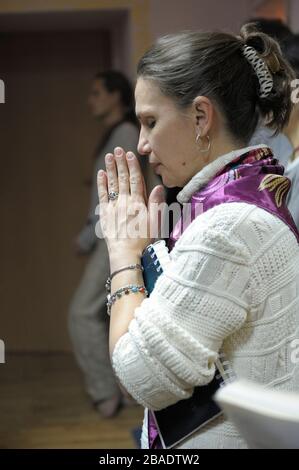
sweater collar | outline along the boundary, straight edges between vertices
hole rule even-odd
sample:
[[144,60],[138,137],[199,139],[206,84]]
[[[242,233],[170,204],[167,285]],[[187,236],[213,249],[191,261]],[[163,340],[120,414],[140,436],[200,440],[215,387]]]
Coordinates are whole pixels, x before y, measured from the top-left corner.
[[234,150],[219,157],[207,165],[201,170],[196,174],[190,180],[177,195],[177,201],[181,204],[189,202],[191,197],[195,192],[199,190],[204,186],[217,174],[228,164],[243,154],[256,149],[267,147],[267,146],[263,144],[261,145],[256,145]]

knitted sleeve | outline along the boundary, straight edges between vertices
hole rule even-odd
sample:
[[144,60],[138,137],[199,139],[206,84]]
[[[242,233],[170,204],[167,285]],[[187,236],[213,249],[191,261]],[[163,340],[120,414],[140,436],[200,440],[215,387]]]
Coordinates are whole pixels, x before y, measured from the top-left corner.
[[231,203],[216,207],[197,217],[185,231],[171,252],[171,261],[166,269],[158,279],[152,293],[135,311],[127,333],[120,338],[115,347],[112,358],[112,365],[117,376],[122,384],[136,401],[150,409],[159,410],[191,396],[195,386],[207,384],[213,379],[218,352],[224,339],[242,326],[246,319],[250,299],[248,255],[243,243],[237,235],[238,229],[245,217],[244,210],[250,206],[245,204]]

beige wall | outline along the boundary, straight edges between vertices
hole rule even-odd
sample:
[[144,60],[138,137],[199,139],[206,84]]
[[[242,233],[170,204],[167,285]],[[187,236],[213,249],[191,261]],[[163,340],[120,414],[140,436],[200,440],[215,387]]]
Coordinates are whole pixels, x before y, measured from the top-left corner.
[[247,18],[250,11],[250,3],[246,0],[227,0],[223,1],[215,0],[162,0],[151,0],[150,5],[150,10],[151,14],[150,19],[150,28],[151,32],[154,37],[184,29],[207,29],[224,28],[230,30],[236,31],[240,23]]

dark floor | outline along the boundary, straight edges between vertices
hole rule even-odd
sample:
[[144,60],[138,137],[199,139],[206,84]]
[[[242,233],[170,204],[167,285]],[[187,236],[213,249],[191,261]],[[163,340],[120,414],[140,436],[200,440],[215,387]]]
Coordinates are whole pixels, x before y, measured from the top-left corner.
[[122,409],[117,417],[108,420],[103,418],[93,409],[83,388],[81,374],[76,365],[72,355],[62,354],[53,355],[41,354],[7,354],[6,363],[0,365],[0,448],[97,448],[138,448],[133,436],[143,420],[143,407],[137,406]]

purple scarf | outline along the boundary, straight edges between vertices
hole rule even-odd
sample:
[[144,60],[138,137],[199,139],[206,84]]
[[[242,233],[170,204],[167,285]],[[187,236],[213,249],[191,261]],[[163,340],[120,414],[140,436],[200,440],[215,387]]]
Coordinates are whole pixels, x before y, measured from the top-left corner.
[[[268,147],[264,147],[251,150],[238,157],[227,165],[202,188],[191,196],[191,213],[187,218],[184,214],[178,221],[173,230],[168,241],[168,247],[170,252],[183,232],[200,211],[200,214],[220,204],[232,202],[243,202],[255,205],[275,215],[288,225],[293,232],[299,244],[299,233],[285,202],[287,194],[290,188],[290,181],[287,177],[283,176],[284,169],[273,156],[272,152]],[[148,421],[149,449],[155,449],[162,448],[161,441],[152,415],[149,409]]]

